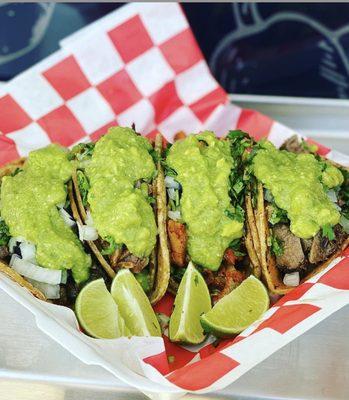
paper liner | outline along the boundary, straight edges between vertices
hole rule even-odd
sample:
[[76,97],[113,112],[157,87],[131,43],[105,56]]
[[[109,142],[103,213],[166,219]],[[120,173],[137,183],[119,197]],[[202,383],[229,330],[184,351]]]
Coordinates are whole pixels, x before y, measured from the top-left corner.
[[[242,129],[258,139],[266,137],[279,147],[294,131],[253,110],[242,109],[230,103],[227,95],[211,75],[180,6],[175,3],[133,3],[119,9],[62,41],[62,49],[17,77],[0,89],[0,165],[25,155],[32,150],[56,141],[68,147],[80,141],[96,140],[112,125],[130,126],[134,122],[138,131],[153,139],[159,130],[170,142],[177,131],[194,132],[209,128],[221,136],[231,129]],[[100,365],[125,382],[137,388],[154,399],[177,399],[187,391],[202,393],[222,389],[279,349],[345,305],[349,303],[349,254],[347,250],[324,271],[298,287],[284,297],[257,322],[236,338],[222,341],[217,348],[210,337],[202,346],[191,347],[172,344],[167,338],[141,338],[106,340],[91,339],[80,331],[73,311],[63,307],[41,302],[5,277],[0,277],[0,287],[34,314],[38,327],[86,364]],[[318,152],[337,162],[349,166],[349,157],[320,145]],[[156,307],[157,311],[170,315],[173,298],[169,294]]]

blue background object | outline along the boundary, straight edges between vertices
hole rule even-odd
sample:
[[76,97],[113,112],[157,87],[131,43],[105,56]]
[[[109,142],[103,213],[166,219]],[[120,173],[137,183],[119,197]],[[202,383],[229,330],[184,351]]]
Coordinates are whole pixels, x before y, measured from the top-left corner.
[[[216,78],[228,92],[271,95],[349,98],[349,4],[335,3],[186,3],[182,5],[201,48]],[[45,34],[37,47],[12,61],[1,63],[1,57],[10,50],[28,46],[29,39],[43,29],[44,17],[40,19],[40,15],[46,12],[41,10],[38,3],[21,4],[17,3],[1,3],[0,8],[0,80],[7,80],[59,48],[59,41],[71,33],[122,5],[122,3],[58,3],[54,6],[52,15]]]

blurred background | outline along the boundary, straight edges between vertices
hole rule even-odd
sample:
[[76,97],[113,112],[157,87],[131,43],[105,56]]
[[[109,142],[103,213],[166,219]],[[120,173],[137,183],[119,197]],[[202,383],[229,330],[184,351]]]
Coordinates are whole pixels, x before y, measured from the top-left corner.
[[[184,3],[183,7],[202,50],[216,78],[229,93],[336,98],[344,99],[349,97],[349,4],[339,3],[253,3]],[[28,67],[59,48],[59,41],[71,33],[122,5],[122,3],[84,3],[80,4],[68,3],[0,3],[0,81],[6,81]]]

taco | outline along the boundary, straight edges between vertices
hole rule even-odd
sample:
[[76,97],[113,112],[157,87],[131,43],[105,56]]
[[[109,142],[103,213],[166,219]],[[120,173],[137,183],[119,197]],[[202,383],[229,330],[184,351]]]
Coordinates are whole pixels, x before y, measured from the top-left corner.
[[164,178],[159,155],[162,145],[161,134],[156,137],[155,149],[150,142],[130,128],[113,127],[95,143],[80,144],[72,149],[72,157],[77,161],[77,171],[73,176],[72,209],[74,217],[77,221],[80,233],[80,239],[86,240],[97,259],[108,275],[113,278],[118,270],[124,268],[130,269],[149,297],[152,303],[159,301],[166,292],[169,279],[169,258],[165,232],[163,196],[159,188],[163,187]]
[[313,153],[316,149],[295,137],[286,142],[279,151],[273,144],[266,140],[256,143],[243,132],[235,143],[238,147],[241,140],[249,140],[251,144],[246,156],[246,168],[250,175],[250,194],[246,196],[246,201],[248,224],[255,227],[253,241],[255,251],[258,252],[261,263],[263,277],[271,293],[284,294],[327,267],[349,244],[348,234],[349,230],[349,175],[347,170]]
[[71,179],[74,166],[69,160],[68,151],[57,145],[53,144],[39,150],[33,151],[29,154],[28,159],[21,159],[5,166],[0,171],[1,184],[0,229],[0,271],[22,286],[28,289],[33,295],[42,300],[52,300],[57,303],[68,305],[72,305],[79,287],[89,279],[91,271],[91,258],[85,251],[74,230],[75,223],[70,216],[71,209],[67,192],[67,187]]
[[[189,261],[192,261],[201,272],[208,286],[213,302],[217,301],[235,288],[251,273],[260,276],[260,264],[256,253],[253,249],[251,230],[247,225],[244,233],[245,212],[244,207],[244,194],[246,186],[243,175],[241,154],[231,154],[230,138],[218,139],[213,132],[206,131],[196,135],[177,135],[178,140],[172,145],[168,145],[164,155],[165,182],[168,201],[167,226],[171,265],[170,291],[175,294]],[[246,248],[251,248],[251,257],[247,253]]]

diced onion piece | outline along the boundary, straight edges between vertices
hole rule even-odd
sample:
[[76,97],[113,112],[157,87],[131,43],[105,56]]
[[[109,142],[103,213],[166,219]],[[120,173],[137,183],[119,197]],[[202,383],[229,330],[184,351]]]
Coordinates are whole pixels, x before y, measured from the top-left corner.
[[90,227],[94,227],[94,222],[92,216],[89,209],[88,211],[87,209],[86,213],[86,217],[85,224]]
[[166,176],[165,179],[165,185],[168,189],[169,188],[179,189],[180,185],[174,178],[170,176]]
[[36,256],[35,258],[36,252],[36,248],[34,244],[26,241],[22,241],[19,246],[21,254],[21,258],[26,261],[28,261],[34,263],[36,262]]
[[9,249],[10,253],[13,253],[14,251],[14,247],[17,246],[17,242],[19,242],[20,243],[25,241],[25,239],[21,237],[11,237],[8,244]]
[[77,221],[78,232],[79,240],[81,241],[85,240],[83,238],[83,233],[82,226],[84,226]]
[[167,191],[168,195],[171,200],[176,200],[176,190],[174,188],[171,188],[167,189]]
[[299,272],[295,272],[286,274],[285,275],[283,279],[283,283],[287,286],[291,286],[294,287],[299,286],[300,280]]
[[13,254],[10,261],[10,266],[17,272],[27,278],[35,280],[39,282],[49,283],[50,284],[55,285],[60,283],[62,278],[62,271],[53,269],[45,268],[40,267],[34,264],[22,259],[15,254]]
[[336,203],[337,203],[338,199],[337,201],[337,196],[334,190],[329,190],[327,193],[327,195],[331,202]]
[[59,211],[60,214],[67,226],[71,227],[75,225],[75,222],[71,216],[64,208],[60,208]]
[[168,213],[168,217],[173,220],[180,220],[181,218],[181,214],[179,210],[175,211],[173,211],[169,210]]
[[98,235],[97,231],[94,227],[86,226],[88,225],[83,225],[83,234],[84,240],[93,241],[98,239]]
[[59,299],[60,297],[60,285],[53,285],[36,281],[32,279],[28,279],[29,282],[43,293],[47,299]]
[[346,233],[349,233],[349,220],[342,215],[340,219],[340,224],[343,228]]
[[82,241],[86,240],[87,241],[93,241],[98,239],[98,235],[97,230],[93,227],[85,225],[81,225],[80,223],[77,223],[78,227],[79,239]]

